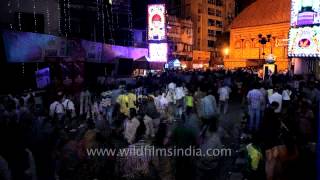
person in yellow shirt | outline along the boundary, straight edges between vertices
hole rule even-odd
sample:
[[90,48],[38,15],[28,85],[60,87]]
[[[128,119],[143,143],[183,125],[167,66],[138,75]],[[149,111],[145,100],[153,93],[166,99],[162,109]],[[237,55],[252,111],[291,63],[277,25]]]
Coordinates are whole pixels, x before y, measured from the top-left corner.
[[188,107],[193,108],[194,106],[194,99],[191,93],[188,93],[186,97],[185,95],[185,104],[188,109]]
[[116,101],[120,106],[120,112],[126,115],[127,116],[129,116],[129,99],[127,95],[126,94],[122,94],[120,95],[119,95]]
[[136,104],[137,98],[136,94],[131,90],[131,92],[130,90],[128,94],[127,92],[128,102],[128,108],[131,109],[132,108],[137,110]]
[[134,109],[136,110],[137,109],[136,104],[136,100],[137,98],[135,94],[131,91],[130,92],[122,94],[117,98],[117,102],[120,106],[120,112],[127,116],[129,116],[129,109],[133,108]]

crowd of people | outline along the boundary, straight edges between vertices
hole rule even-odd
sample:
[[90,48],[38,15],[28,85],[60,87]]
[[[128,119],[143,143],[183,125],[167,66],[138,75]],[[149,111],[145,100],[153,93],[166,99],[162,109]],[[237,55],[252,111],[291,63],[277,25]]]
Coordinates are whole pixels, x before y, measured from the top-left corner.
[[[220,170],[225,159],[221,157],[174,157],[130,156],[126,157],[108,156],[90,156],[87,150],[96,148],[125,149],[136,149],[152,146],[159,148],[177,147],[182,148],[195,147],[203,150],[230,147],[226,140],[228,132],[220,125],[232,111],[228,104],[242,106],[243,116],[239,115],[235,122],[243,123],[242,132],[250,137],[245,141],[246,167],[243,173],[247,179],[283,180],[288,179],[312,179],[316,170],[310,167],[310,159],[315,161],[315,143],[317,139],[316,119],[320,97],[319,84],[317,80],[311,77],[302,77],[286,75],[276,75],[262,80],[250,71],[238,70],[236,71],[220,71],[190,72],[176,71],[136,78],[133,82],[127,83],[123,81],[105,80],[102,85],[84,88],[79,92],[71,92],[63,88],[47,90],[43,93],[27,93],[23,95],[12,95],[2,96],[0,100],[0,136],[2,144],[0,151],[0,178],[7,180],[63,180],[146,179],[183,180],[223,179],[225,174]],[[303,165],[309,163],[308,173],[302,173]]]

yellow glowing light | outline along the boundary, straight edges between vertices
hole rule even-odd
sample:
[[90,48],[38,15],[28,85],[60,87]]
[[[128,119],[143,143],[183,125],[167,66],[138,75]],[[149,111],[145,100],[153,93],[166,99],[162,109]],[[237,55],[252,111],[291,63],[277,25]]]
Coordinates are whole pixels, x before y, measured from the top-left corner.
[[224,55],[228,56],[229,54],[229,48],[224,48],[223,51]]

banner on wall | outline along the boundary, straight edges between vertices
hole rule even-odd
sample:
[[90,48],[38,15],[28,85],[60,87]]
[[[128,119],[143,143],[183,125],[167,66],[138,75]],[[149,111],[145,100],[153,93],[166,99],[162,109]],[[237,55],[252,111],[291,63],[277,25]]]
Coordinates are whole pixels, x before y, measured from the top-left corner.
[[151,4],[153,5],[148,5],[148,40],[165,40],[166,38],[166,28],[165,9],[165,4]]

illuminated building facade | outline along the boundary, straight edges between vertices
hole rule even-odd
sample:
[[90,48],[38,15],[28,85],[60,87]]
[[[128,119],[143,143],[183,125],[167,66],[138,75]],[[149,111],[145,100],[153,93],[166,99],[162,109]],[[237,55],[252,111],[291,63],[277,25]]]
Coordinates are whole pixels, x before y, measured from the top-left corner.
[[[193,24],[193,50],[198,52],[195,54],[205,55],[199,59],[209,59],[206,63],[208,65],[210,60],[213,61],[218,58],[220,54],[220,50],[218,46],[218,37],[222,35],[227,31],[230,24],[235,16],[235,0],[173,0],[168,2],[168,13],[179,17],[186,18],[190,18]],[[207,58],[209,52],[211,58]],[[193,59],[193,61],[197,61],[198,59]],[[199,54],[198,51],[203,51]]]
[[169,46],[168,56],[170,60],[177,59],[181,61],[192,61],[192,53],[193,37],[193,33],[192,22],[190,19],[186,19],[178,18],[175,16],[168,16],[167,28],[168,48]]
[[149,44],[149,55],[150,59],[149,60],[150,62],[159,63],[166,63],[168,60],[168,48],[166,31],[166,8],[165,4],[150,4],[147,9],[148,13],[148,32],[147,37]]
[[230,51],[227,57],[225,57],[224,62],[225,67],[231,69],[245,67],[261,67],[265,62],[265,57],[272,53],[276,58],[276,63],[280,72],[289,68],[288,52],[288,34],[290,26],[290,8],[291,0],[279,0],[275,1],[271,0],[258,0],[245,9],[240,15],[235,18],[231,25],[230,36]]

